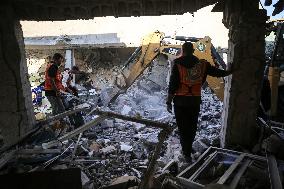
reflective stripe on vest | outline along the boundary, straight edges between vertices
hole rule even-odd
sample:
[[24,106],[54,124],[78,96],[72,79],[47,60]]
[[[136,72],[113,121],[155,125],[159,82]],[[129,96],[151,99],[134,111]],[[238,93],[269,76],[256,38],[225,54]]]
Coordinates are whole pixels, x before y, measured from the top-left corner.
[[[45,87],[44,85],[45,90],[53,90],[52,84],[51,81],[51,77],[48,76],[48,71],[50,67],[53,64],[48,64],[45,72]],[[58,90],[63,90],[64,92],[64,86],[62,84],[62,77],[61,73],[57,70],[55,80],[55,84]]]
[[179,64],[177,64],[178,68],[180,81],[179,86],[179,87],[176,92],[175,95],[180,96],[201,96],[201,89],[203,82],[204,73],[206,65],[206,64],[201,61],[189,69]]

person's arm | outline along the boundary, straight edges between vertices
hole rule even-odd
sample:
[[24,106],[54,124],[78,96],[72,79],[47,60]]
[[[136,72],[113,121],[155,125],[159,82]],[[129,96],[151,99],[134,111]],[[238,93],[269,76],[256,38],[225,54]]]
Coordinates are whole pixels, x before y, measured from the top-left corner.
[[71,85],[71,83],[73,79],[73,74],[71,73],[69,73],[66,83],[67,87],[70,87]]
[[167,104],[170,104],[171,103],[174,96],[175,91],[178,89],[179,85],[179,73],[178,68],[176,64],[174,64],[172,69],[169,83],[168,93]]
[[206,67],[207,68],[206,71],[207,75],[209,75],[215,77],[224,77],[229,75],[232,74],[232,70],[228,71],[226,70],[222,70],[217,68],[213,66],[208,62],[205,63],[207,64]]

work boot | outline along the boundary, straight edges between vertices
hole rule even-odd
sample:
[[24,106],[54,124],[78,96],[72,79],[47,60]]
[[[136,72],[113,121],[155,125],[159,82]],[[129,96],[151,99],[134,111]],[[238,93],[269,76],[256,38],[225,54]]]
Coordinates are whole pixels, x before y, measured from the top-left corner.
[[180,169],[180,171],[182,171],[188,167],[192,164],[192,160],[191,157],[190,157],[183,155],[181,159],[180,160],[180,165],[179,163]]
[[191,156],[184,156],[186,163],[191,164],[192,164],[192,160]]

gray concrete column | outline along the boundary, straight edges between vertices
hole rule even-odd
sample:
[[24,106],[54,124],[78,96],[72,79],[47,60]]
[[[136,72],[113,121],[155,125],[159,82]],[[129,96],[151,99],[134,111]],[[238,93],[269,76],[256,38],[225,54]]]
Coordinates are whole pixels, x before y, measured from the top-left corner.
[[232,76],[227,77],[227,84],[225,88],[224,106],[221,141],[222,146],[227,147],[239,145],[246,148],[250,148],[255,145],[258,137],[258,129],[256,125],[256,121],[257,111],[259,104],[261,88],[261,83],[263,76],[263,72],[265,64],[265,43],[264,39],[265,35],[265,31],[266,11],[258,9],[258,0],[241,0],[237,1],[231,0],[226,1],[223,21],[225,25],[229,30],[229,41],[228,64],[231,64],[235,71]]
[[33,108],[31,98],[31,91],[30,84],[28,80],[28,74],[24,47],[23,34],[19,20],[15,17],[12,6],[2,6],[0,9],[0,77],[0,126],[1,134],[4,138],[4,146],[0,146],[2,149],[15,143],[29,131],[30,131],[35,121]]
[[65,68],[69,68],[70,69],[74,66],[73,63],[73,50],[72,49],[68,49],[64,52],[66,52],[65,55],[66,62],[65,63]]

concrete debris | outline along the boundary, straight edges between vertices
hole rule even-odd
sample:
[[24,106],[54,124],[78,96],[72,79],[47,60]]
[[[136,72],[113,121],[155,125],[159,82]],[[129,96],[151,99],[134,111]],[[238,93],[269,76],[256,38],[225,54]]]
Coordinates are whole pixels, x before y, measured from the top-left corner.
[[105,189],[128,189],[132,187],[137,186],[139,182],[139,178],[138,180],[137,177],[133,176],[124,176],[117,178],[113,180],[109,186],[102,188]]
[[103,129],[110,128],[114,127],[114,121],[111,119],[106,119],[108,120],[103,120],[105,121],[101,122],[101,126]]
[[132,108],[130,106],[126,105],[124,105],[121,112],[123,115],[129,115],[130,111],[131,113]]
[[46,119],[46,115],[47,114],[40,112],[35,114],[35,118],[37,121]]
[[104,88],[101,91],[100,97],[103,105],[105,106],[108,105],[113,96],[115,96],[115,94],[117,94],[119,90],[120,89],[115,86],[109,86]]
[[89,182],[91,180],[89,178],[85,173],[81,171],[81,178],[82,184],[83,186]]
[[120,150],[127,152],[133,151],[133,147],[124,143],[125,142],[121,142],[120,145]]
[[108,154],[113,152],[117,150],[116,149],[114,146],[108,146],[106,147],[101,149],[101,150],[104,154]]
[[90,146],[89,149],[95,153],[98,153],[101,148],[101,145],[94,141],[93,142]]
[[[5,174],[13,171],[32,172],[36,170],[57,169],[65,169],[71,166],[80,168],[82,184],[84,188],[103,188],[107,189],[141,187],[148,188],[152,182],[152,188],[185,188],[201,185],[205,188],[224,187],[230,180],[233,186],[237,183],[244,187],[249,181],[249,185],[260,184],[260,179],[264,181],[264,186],[267,186],[268,173],[264,171],[266,167],[263,158],[257,158],[251,155],[240,156],[241,153],[223,150],[214,153],[209,146],[219,147],[220,143],[221,117],[223,105],[206,85],[202,91],[202,102],[198,123],[197,133],[193,146],[194,154],[192,154],[193,160],[197,160],[194,165],[189,165],[183,157],[177,128],[171,127],[166,129],[162,126],[175,122],[174,116],[166,111],[167,82],[169,66],[166,60],[159,59],[154,61],[154,66],[146,69],[143,73],[126,92],[122,94],[108,107],[101,107],[98,112],[94,107],[106,105],[119,88],[114,88],[115,78],[123,64],[113,65],[109,59],[102,64],[101,60],[103,52],[89,50],[86,54],[82,51],[78,63],[85,71],[89,70],[93,72],[90,77],[93,82],[91,90],[83,86],[80,87],[79,96],[82,101],[88,102],[77,106],[74,111],[81,108],[88,113],[90,108],[94,110],[93,114],[87,113],[82,114],[86,124],[71,131],[57,127],[58,133],[56,138],[55,131],[50,129],[51,121],[54,123],[61,116],[65,117],[69,113],[52,117],[49,116],[48,103],[43,99],[42,106],[36,107],[37,117],[46,116],[46,120],[42,122],[42,129],[28,141],[19,146],[19,153],[9,152],[0,162],[0,174]],[[267,148],[270,152],[277,153],[280,141],[272,138],[265,140]],[[37,74],[30,78],[35,83],[41,80]],[[116,51],[110,51],[109,57],[117,57]],[[45,148],[39,150],[39,146]],[[60,39],[63,43],[65,38]],[[247,170],[246,174],[243,170]]]

